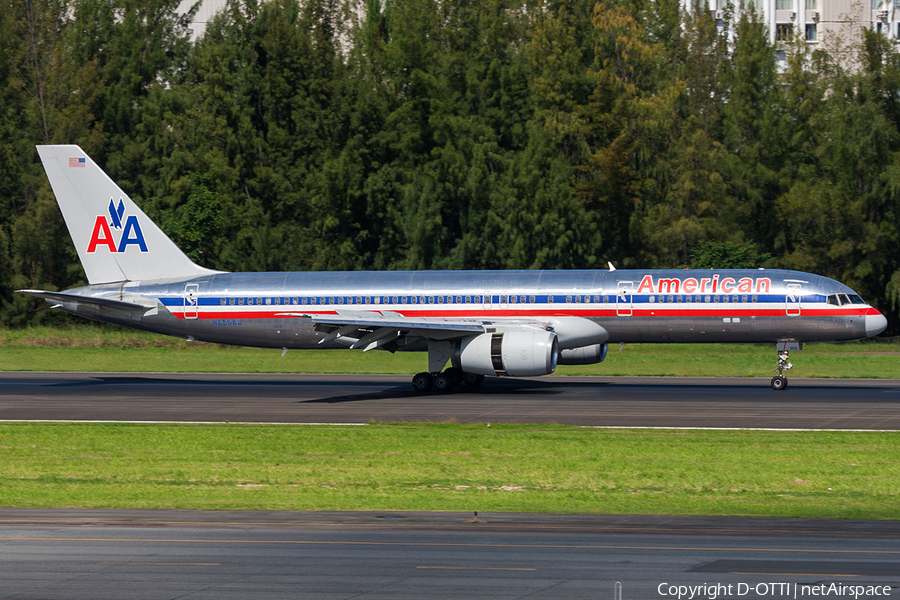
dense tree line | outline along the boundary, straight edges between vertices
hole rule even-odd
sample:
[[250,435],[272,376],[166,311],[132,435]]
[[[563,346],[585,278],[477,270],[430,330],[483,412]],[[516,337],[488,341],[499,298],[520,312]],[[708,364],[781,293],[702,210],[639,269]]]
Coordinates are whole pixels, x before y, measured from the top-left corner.
[[190,15],[177,15],[178,0],[4,0],[0,18],[0,320],[9,327],[55,318],[11,293],[18,287],[60,289],[82,283],[84,277],[33,146],[40,143],[78,143],[200,264],[226,270],[604,268],[608,260],[620,267],[785,267],[814,272],[843,280],[896,319],[900,297],[900,58],[886,38],[867,32],[854,70],[801,42],[772,46],[765,26],[747,14],[729,14],[724,28],[705,10],[685,14],[676,0],[385,0],[234,0],[208,24],[204,37],[190,41]]

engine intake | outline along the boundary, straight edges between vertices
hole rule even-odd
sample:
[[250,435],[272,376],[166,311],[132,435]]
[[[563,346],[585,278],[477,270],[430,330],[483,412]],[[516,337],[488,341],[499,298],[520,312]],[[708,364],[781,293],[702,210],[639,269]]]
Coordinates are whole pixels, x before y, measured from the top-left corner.
[[552,332],[541,330],[518,330],[512,331],[485,333],[461,339],[454,346],[453,364],[468,373],[492,376],[506,376],[515,377],[548,375],[556,369],[559,354],[557,336]]

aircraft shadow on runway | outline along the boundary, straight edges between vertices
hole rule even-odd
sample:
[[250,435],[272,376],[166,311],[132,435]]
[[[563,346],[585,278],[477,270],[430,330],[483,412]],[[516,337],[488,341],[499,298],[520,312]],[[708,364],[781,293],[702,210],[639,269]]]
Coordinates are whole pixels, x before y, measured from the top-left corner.
[[[463,385],[457,386],[449,392],[442,393],[433,391],[424,393],[415,392],[409,384],[402,384],[386,389],[359,394],[341,395],[298,401],[298,403],[307,404],[322,403],[329,404],[375,400],[403,399],[418,398],[424,401],[433,401],[439,399],[451,399],[458,395],[493,397],[509,395],[514,395],[519,398],[527,396],[545,396],[565,393],[571,382],[560,382],[524,380],[498,380],[484,383],[474,388]],[[593,387],[608,385],[604,381],[589,385]]]
[[[700,401],[713,401],[725,404],[733,404],[780,401],[795,404],[845,404],[850,398],[855,402],[871,404],[898,404],[900,395],[881,388],[863,386],[850,388],[798,387],[778,396],[768,385],[748,381],[747,385],[712,385],[622,384],[606,381],[567,381],[562,379],[532,380],[513,380],[502,379],[488,381],[475,388],[468,388],[463,384],[446,393],[430,392],[424,394],[415,392],[406,384],[355,394],[336,394],[326,397],[297,401],[304,404],[323,403],[328,404],[365,401],[418,398],[425,402],[443,398],[451,400],[455,397],[480,397],[496,400],[506,396],[513,398],[551,398],[559,396],[584,402],[638,401],[662,403]],[[335,386],[340,388],[345,382],[334,381]],[[593,391],[597,394],[583,394]]]

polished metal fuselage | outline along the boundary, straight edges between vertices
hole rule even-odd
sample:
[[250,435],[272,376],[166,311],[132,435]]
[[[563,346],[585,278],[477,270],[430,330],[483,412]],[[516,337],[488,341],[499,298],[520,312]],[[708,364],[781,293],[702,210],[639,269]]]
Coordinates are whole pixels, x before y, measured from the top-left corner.
[[[779,270],[569,270],[561,271],[450,271],[221,273],[190,279],[95,285],[72,289],[69,293],[140,304],[144,308],[131,310],[71,302],[60,303],[63,309],[79,316],[165,334],[224,344],[282,348],[342,347],[333,343],[318,345],[323,336],[306,316],[352,312],[396,313],[408,317],[454,317],[476,319],[486,324],[567,316],[583,317],[601,324],[609,333],[609,342],[686,343],[723,343],[795,341],[808,342],[850,340],[866,337],[865,315],[875,309],[863,303],[837,306],[825,302],[829,294],[855,294],[850,288],[834,280],[802,272]],[[424,345],[412,343],[400,349],[425,350]]]

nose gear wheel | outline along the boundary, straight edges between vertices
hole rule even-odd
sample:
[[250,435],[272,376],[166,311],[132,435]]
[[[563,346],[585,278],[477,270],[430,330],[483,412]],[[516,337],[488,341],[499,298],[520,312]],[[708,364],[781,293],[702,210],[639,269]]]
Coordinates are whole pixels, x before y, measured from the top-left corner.
[[778,351],[778,361],[776,367],[773,372],[776,376],[772,378],[771,383],[773,390],[780,391],[786,388],[788,384],[788,380],[783,373],[793,367],[792,363],[788,362],[789,354],[788,350]]

